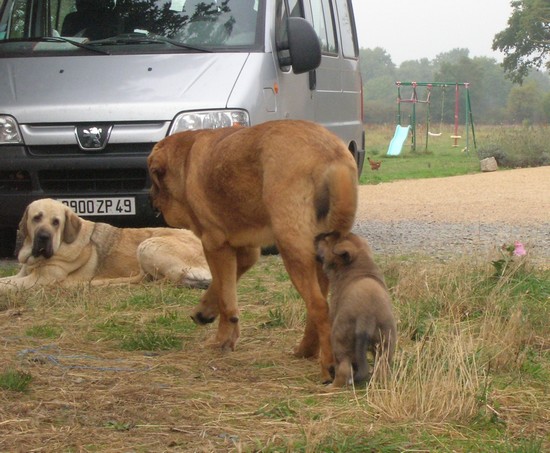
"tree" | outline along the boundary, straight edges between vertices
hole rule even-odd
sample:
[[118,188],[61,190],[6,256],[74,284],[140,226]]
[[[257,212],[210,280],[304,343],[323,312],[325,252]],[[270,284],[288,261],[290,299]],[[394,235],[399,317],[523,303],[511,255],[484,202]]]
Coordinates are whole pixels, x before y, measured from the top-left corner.
[[381,123],[389,121],[393,121],[394,102],[395,70],[395,65],[392,61],[390,55],[383,49],[378,47],[373,49],[360,49],[360,56],[361,72],[363,77],[364,93],[364,113],[366,122]]
[[456,64],[462,60],[469,58],[469,50],[466,48],[454,48],[452,50],[438,54],[434,61],[434,65],[436,70],[443,65],[448,64]]
[[420,60],[407,60],[401,63],[396,72],[396,77],[397,81],[414,81],[421,82],[432,81],[434,80],[433,65],[427,58],[423,58]]
[[550,69],[550,24],[550,0],[517,0],[510,2],[513,10],[506,29],[495,35],[492,48],[504,53],[503,67],[508,77],[513,81],[521,84],[531,68],[541,68],[543,65]]
[[377,47],[373,49],[360,49],[360,58],[361,72],[364,78],[369,79],[385,76],[391,76],[393,79],[395,72],[395,64],[392,62],[391,57],[383,48]]
[[543,100],[543,94],[535,81],[530,81],[523,86],[519,86],[513,87],[508,98],[508,111],[511,121],[515,123],[534,124],[539,123],[545,119]]

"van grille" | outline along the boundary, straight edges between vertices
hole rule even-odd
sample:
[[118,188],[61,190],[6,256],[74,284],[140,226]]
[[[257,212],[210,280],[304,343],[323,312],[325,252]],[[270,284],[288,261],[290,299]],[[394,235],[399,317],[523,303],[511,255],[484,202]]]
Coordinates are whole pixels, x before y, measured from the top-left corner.
[[39,172],[38,176],[41,188],[45,191],[60,192],[107,192],[111,193],[115,192],[134,191],[146,189],[147,179],[147,173],[145,169],[86,169],[84,170],[44,170]]
[[19,170],[17,171],[0,171],[0,192],[4,193],[7,192],[19,192],[30,191],[32,188],[32,184],[30,174],[26,171]]
[[95,150],[86,152],[81,150],[76,144],[70,145],[33,145],[28,147],[29,153],[34,156],[46,156],[50,157],[59,156],[77,156],[85,154],[94,154],[98,155],[113,154],[125,154],[132,155],[143,154],[148,155],[151,151],[155,143],[110,143],[104,150],[100,151]]

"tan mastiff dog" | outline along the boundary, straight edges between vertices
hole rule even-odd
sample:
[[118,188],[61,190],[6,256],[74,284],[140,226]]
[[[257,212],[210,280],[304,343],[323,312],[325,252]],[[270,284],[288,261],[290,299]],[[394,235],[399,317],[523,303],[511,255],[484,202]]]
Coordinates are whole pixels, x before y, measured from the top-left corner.
[[96,223],[82,219],[62,203],[52,199],[40,199],[29,204],[21,220],[18,232],[23,243],[17,257],[22,266],[17,275],[0,279],[0,293],[13,290],[34,288],[38,286],[57,284],[65,286],[86,282],[96,285],[119,283],[138,283],[147,275],[157,279],[165,278],[182,285],[203,288],[209,285],[211,276],[200,241],[191,231],[169,228],[119,228],[103,223]]
[[190,228],[201,240],[213,276],[212,283],[194,312],[193,319],[200,324],[212,322],[220,314],[219,327],[213,343],[223,349],[234,349],[239,336],[239,311],[237,303],[237,281],[259,258],[261,246],[276,244],[293,283],[305,301],[307,312],[307,322],[304,336],[296,351],[297,356],[313,357],[320,353],[323,379],[330,380],[329,368],[333,361],[327,303],[328,281],[316,260],[315,237],[321,233],[348,232],[353,226],[357,204],[357,167],[352,154],[338,137],[319,125],[304,121],[283,120],[269,122],[248,128],[232,128],[183,132],[165,138],[156,145],[147,160],[153,184],[151,194],[154,207],[161,211],[167,223],[172,226]]
[[352,233],[343,236],[331,235],[319,238],[317,248],[319,257],[323,263],[323,268],[329,278],[331,290],[330,317],[332,324],[332,343],[335,359],[335,376],[333,387],[341,387],[351,382],[352,375],[354,382],[362,382],[370,377],[367,352],[371,352],[377,361],[378,377],[385,383],[396,345],[396,323],[392,312],[390,296],[386,286],[382,272],[375,262],[370,248],[366,240]]

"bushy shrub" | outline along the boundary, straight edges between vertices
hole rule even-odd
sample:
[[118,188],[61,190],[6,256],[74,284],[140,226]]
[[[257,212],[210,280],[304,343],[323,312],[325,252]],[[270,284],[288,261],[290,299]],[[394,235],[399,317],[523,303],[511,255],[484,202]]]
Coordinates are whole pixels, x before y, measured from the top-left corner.
[[487,158],[494,157],[500,167],[505,167],[509,166],[509,160],[505,152],[498,145],[494,144],[489,144],[488,146],[482,147],[478,149],[478,154],[480,161]]
[[500,167],[513,168],[533,167],[550,165],[550,132],[550,128],[546,127],[504,127],[499,135],[493,138],[491,143],[478,149],[478,155],[480,159],[490,157],[494,157]]

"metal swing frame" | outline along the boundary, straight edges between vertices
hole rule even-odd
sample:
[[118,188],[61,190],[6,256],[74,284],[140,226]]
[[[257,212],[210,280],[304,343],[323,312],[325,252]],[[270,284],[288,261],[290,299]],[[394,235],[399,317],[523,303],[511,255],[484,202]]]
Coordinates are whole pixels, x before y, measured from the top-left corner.
[[[417,123],[416,112],[416,108],[417,104],[426,104],[426,127],[425,148],[427,151],[430,135],[429,128],[431,119],[430,114],[431,96],[433,87],[441,87],[445,97],[445,90],[449,87],[454,87],[455,91],[454,128],[453,134],[449,137],[452,139],[452,147],[458,147],[458,140],[463,137],[459,135],[460,93],[460,88],[465,89],[466,94],[464,100],[466,142],[465,151],[469,153],[470,141],[470,130],[474,148],[477,148],[469,88],[470,84],[466,82],[461,83],[455,82],[395,82],[397,89],[397,125],[402,125],[402,116],[401,103],[408,103],[412,104],[412,111],[410,116],[411,138],[411,150],[416,152],[417,140],[416,127]],[[401,96],[401,87],[412,87],[412,93],[410,99],[403,99]],[[426,87],[426,98],[422,100],[418,98],[417,87]],[[443,110],[441,114],[443,117]]]

